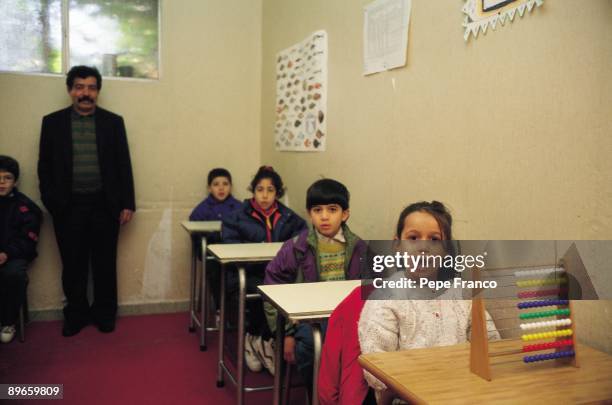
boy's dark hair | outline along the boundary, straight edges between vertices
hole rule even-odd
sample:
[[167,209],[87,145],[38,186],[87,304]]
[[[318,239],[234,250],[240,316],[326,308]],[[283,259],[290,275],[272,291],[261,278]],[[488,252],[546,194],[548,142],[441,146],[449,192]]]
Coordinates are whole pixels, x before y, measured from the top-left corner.
[[306,203],[306,207],[309,212],[312,207],[318,205],[337,204],[341,206],[344,211],[349,208],[350,193],[346,187],[341,183],[332,179],[322,179],[313,183],[307,190]]
[[9,156],[4,155],[0,155],[0,171],[5,171],[10,173],[14,175],[16,181],[18,180],[20,172],[19,165],[17,161],[13,158]]
[[210,186],[214,179],[218,177],[225,177],[229,180],[230,186],[232,183],[232,178],[230,173],[227,169],[223,168],[215,168],[209,171],[207,179],[208,185],[209,186]]
[[77,66],[73,66],[67,74],[66,83],[68,89],[72,89],[74,82],[75,78],[80,78],[84,79],[92,76],[96,78],[97,82],[97,89],[100,90],[102,86],[102,78],[99,72],[96,67],[92,67],[81,65]]
[[417,212],[424,212],[430,214],[437,222],[442,233],[443,240],[452,240],[452,217],[450,213],[443,203],[434,200],[431,202],[423,201],[411,204],[402,211],[398,220],[396,230],[396,237],[400,239],[406,217],[412,213]]
[[257,185],[260,181],[267,178],[271,180],[276,190],[276,198],[278,199],[282,198],[285,192],[284,184],[280,175],[270,166],[261,166],[258,170],[251,182],[249,187],[249,191],[254,192]]

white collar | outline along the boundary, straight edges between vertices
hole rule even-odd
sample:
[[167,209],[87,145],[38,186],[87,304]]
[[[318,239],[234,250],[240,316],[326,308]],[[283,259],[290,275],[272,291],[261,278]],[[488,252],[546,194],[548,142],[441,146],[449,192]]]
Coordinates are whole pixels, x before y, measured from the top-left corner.
[[321,241],[333,244],[334,243],[346,243],[346,240],[343,234],[342,226],[334,236],[330,238],[321,234],[318,230],[314,229],[317,236],[317,239]]

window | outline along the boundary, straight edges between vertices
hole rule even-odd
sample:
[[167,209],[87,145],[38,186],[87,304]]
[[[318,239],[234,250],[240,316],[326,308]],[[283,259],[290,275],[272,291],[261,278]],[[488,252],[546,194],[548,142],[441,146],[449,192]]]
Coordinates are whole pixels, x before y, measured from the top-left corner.
[[62,60],[61,56],[62,44],[61,15],[61,0],[52,1],[10,0],[1,0],[0,5],[0,70],[8,71],[62,73]]
[[14,72],[65,73],[71,66],[84,64],[97,67],[104,76],[112,76],[155,79],[159,78],[159,0],[0,0],[0,70]]

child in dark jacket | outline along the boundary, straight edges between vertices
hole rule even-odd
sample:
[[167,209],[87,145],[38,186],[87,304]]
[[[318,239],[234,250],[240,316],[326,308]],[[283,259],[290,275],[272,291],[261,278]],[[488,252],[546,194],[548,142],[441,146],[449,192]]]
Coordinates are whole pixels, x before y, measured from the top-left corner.
[[306,222],[293,211],[277,200],[283,197],[285,191],[281,176],[269,166],[261,166],[251,182],[250,187],[253,197],[244,201],[241,207],[229,215],[223,216],[222,233],[223,243],[248,243],[271,242],[284,242],[306,228]]
[[[232,178],[230,172],[224,168],[215,168],[210,170],[207,177],[208,191],[208,196],[194,208],[189,217],[189,221],[220,221],[226,215],[236,210],[241,206],[241,202],[232,196]],[[219,308],[220,270],[220,265],[215,260],[209,260],[206,262],[207,270],[207,278],[216,308]],[[221,239],[220,233],[216,232],[207,236],[208,244],[219,243]],[[202,257],[199,235],[193,235],[194,240],[197,244],[198,257]]]
[[239,208],[241,204],[240,201],[233,197],[231,193],[232,189],[232,178],[230,172],[223,168],[214,168],[208,174],[207,181],[209,195],[194,208],[189,218],[190,221],[205,221],[222,220],[223,216]]
[[[361,263],[360,258],[364,256],[367,248],[365,242],[352,232],[346,224],[349,217],[349,192],[343,184],[331,179],[321,179],[308,188],[306,206],[313,226],[285,243],[273,261],[267,265],[264,284],[272,284],[360,279]],[[297,363],[297,366],[310,391],[312,387],[313,357],[313,342],[312,331],[309,324],[300,324],[287,329],[284,344],[284,359],[290,363]],[[276,311],[266,302],[266,313],[269,327],[274,330],[276,326]],[[321,330],[325,332],[325,324]]]
[[16,188],[19,175],[19,166],[16,160],[7,156],[0,156],[0,326],[0,341],[7,344],[14,338],[16,330],[15,326],[19,310],[25,299],[27,280],[26,270],[30,261],[37,256],[36,247],[42,217],[42,213],[38,206]]
[[[239,209],[222,218],[222,237],[223,243],[244,243],[283,242],[293,237],[306,228],[306,222],[293,211],[278,201],[284,194],[284,187],[281,176],[269,166],[261,166],[251,182],[250,189],[253,194],[253,198],[246,200]],[[273,372],[273,360],[272,335],[267,326],[265,315],[260,301],[247,301],[248,321],[245,342],[245,358],[248,368],[252,371],[260,371],[264,365]],[[252,265],[247,268],[247,293],[256,293],[258,285],[263,284],[265,265]],[[227,287],[227,295],[231,297],[237,294],[237,282],[234,271],[228,274]]]

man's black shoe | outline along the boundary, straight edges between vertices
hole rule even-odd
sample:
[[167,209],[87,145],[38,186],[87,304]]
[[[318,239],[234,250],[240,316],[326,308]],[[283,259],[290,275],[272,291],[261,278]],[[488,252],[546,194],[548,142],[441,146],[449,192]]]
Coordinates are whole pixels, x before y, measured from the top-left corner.
[[110,333],[114,331],[115,329],[115,322],[111,321],[107,322],[102,322],[98,323],[98,330],[103,333]]
[[77,323],[73,322],[69,322],[65,321],[62,330],[62,336],[66,337],[70,337],[75,335],[79,333],[86,325],[86,323],[84,322]]

